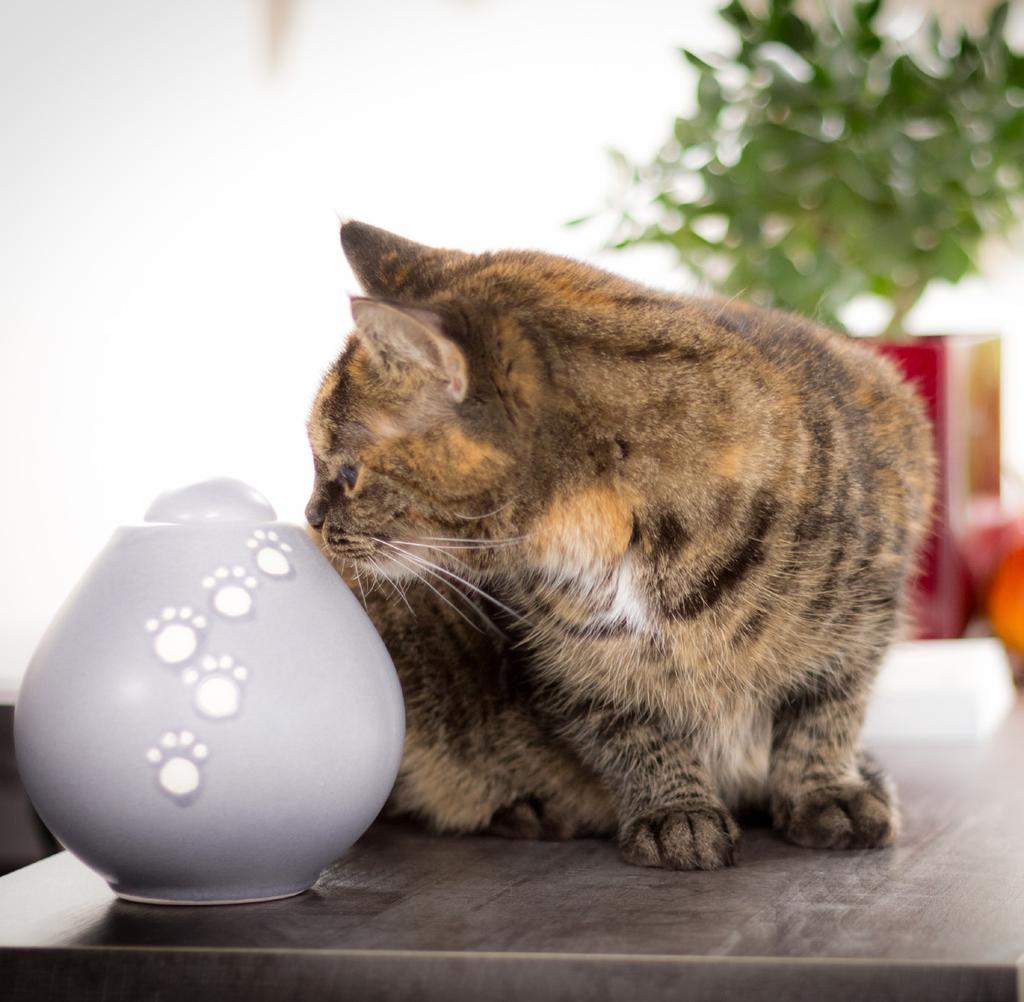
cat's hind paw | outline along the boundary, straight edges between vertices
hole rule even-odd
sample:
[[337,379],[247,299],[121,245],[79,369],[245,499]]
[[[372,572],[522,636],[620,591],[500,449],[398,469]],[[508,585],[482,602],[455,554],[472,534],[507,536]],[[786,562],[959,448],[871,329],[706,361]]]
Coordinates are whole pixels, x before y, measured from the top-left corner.
[[734,865],[739,828],[725,807],[709,804],[695,808],[666,810],[660,813],[650,813],[632,820],[622,826],[618,836],[622,858],[629,864],[685,870],[712,870]]
[[520,838],[550,840],[569,840],[581,834],[579,827],[572,819],[538,797],[521,797],[511,804],[496,810],[483,833],[509,838]]

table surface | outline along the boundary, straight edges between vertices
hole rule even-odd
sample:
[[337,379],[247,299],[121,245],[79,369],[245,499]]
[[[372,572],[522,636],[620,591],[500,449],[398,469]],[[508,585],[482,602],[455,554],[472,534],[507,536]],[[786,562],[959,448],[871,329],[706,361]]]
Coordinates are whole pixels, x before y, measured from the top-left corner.
[[681,873],[625,866],[610,841],[588,840],[560,843],[432,836],[412,826],[377,824],[303,896],[266,904],[200,908],[148,906],[117,901],[102,880],[65,852],[0,879],[0,982],[18,999],[273,999],[474,998],[714,999],[764,997],[852,999],[1024,999],[1020,986],[1024,933],[1024,705],[1018,705],[998,735],[981,745],[921,745],[875,749],[900,786],[906,831],[894,848],[873,852],[819,852],[791,846],[765,827],[745,828],[738,867],[721,872]]

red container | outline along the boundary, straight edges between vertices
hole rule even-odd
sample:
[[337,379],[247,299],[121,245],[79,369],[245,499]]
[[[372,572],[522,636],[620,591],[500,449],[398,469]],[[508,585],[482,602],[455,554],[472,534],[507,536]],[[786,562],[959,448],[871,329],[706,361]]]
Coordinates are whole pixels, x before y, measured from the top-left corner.
[[999,374],[1000,344],[998,337],[949,336],[918,337],[897,342],[873,341],[868,342],[899,365],[908,380],[914,383],[926,402],[933,426],[939,465],[939,479],[932,533],[921,557],[921,569],[914,586],[911,606],[916,637],[923,639],[953,638],[961,636],[974,610],[975,600],[965,544],[972,531],[971,512],[998,504],[1000,485],[999,411]]

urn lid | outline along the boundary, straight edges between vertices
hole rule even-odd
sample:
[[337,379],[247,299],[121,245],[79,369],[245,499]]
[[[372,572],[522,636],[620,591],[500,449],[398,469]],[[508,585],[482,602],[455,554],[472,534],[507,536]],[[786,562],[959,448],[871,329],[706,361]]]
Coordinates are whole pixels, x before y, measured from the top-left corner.
[[276,510],[262,494],[242,481],[226,477],[216,477],[197,483],[163,492],[151,503],[143,518],[146,523],[181,524],[201,524],[235,522],[271,522],[277,520]]

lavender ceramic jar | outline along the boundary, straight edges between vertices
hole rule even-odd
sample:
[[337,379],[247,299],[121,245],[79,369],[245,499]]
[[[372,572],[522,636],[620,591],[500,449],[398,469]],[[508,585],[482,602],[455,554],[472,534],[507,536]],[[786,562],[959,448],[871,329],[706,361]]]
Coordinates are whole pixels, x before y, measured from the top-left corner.
[[149,508],[145,525],[120,527],[50,625],[28,669],[15,711],[16,752],[24,784],[41,817],[65,846],[105,877],[115,892],[125,898],[173,903],[221,903],[275,898],[301,892],[366,829],[385,801],[397,774],[405,729],[399,681],[382,641],[349,589],[299,526],[278,523],[273,509],[256,491],[234,480],[217,479],[163,495]]

